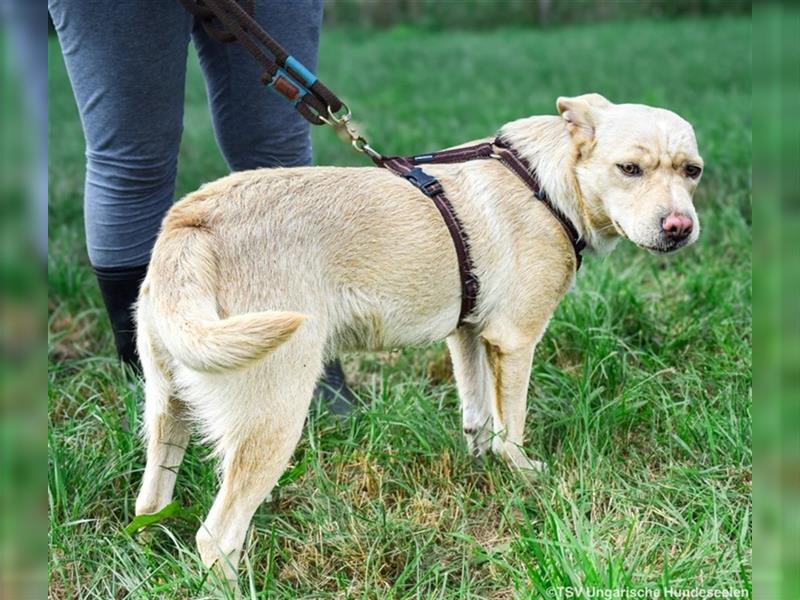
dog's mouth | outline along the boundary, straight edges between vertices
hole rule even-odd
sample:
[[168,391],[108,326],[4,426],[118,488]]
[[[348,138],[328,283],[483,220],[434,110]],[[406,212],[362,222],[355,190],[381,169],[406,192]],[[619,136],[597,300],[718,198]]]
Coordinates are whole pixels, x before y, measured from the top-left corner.
[[647,250],[652,253],[658,255],[665,255],[673,253],[680,249],[686,245],[686,240],[676,243],[668,247],[658,247],[660,246],[651,247],[639,244],[637,245],[640,247]]
[[615,220],[612,221],[619,234],[625,239],[636,245],[638,247],[646,250],[656,255],[665,255],[673,253],[687,245],[689,239],[688,237],[676,242],[668,244],[659,244],[654,246],[650,246],[639,243],[630,238],[619,223]]

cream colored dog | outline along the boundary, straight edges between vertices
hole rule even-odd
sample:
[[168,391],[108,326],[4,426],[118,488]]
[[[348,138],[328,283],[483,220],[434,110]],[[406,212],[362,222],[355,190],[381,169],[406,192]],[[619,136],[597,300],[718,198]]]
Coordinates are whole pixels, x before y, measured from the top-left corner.
[[[249,521],[285,469],[299,438],[323,361],[338,351],[389,348],[447,340],[463,407],[463,425],[470,450],[478,455],[491,449],[517,468],[535,470],[543,467],[522,451],[527,392],[535,346],[575,275],[575,255],[559,223],[511,171],[492,159],[424,167],[442,183],[468,235],[473,262],[482,287],[475,312],[457,329],[461,292],[455,250],[442,218],[430,200],[404,180],[383,169],[322,167],[259,170],[237,173],[207,185],[176,204],[165,219],[140,296],[138,308],[138,345],[146,381],[147,464],[136,506],[137,514],[157,512],[171,501],[176,474],[189,438],[190,421],[198,424],[221,458],[222,483],[217,497],[196,538],[205,565],[219,563],[226,576],[233,579]],[[560,115],[525,118],[505,125],[500,134],[535,168],[550,199],[571,219],[593,252],[608,253],[621,236],[655,253],[669,253],[696,240],[700,229],[691,199],[703,167],[691,125],[670,111],[639,105],[614,105],[596,93],[556,101]]]

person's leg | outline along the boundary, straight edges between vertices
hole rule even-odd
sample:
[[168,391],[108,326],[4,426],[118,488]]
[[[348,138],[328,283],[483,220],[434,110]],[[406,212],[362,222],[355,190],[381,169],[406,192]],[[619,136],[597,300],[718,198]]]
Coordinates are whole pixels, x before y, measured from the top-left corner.
[[[234,171],[265,167],[309,165],[312,159],[309,125],[289,102],[259,83],[263,70],[258,62],[238,43],[222,44],[210,38],[199,24],[194,28],[193,37],[206,78],[208,95],[217,139],[228,165]],[[319,40],[323,8],[321,0],[257,0],[255,17],[263,28],[293,56],[312,72],[316,72]],[[335,414],[348,413],[356,398],[347,386],[341,364],[335,360],[325,365],[323,377],[315,395]]]
[[48,5],[57,33],[82,122],[86,143],[86,170],[84,205],[87,250],[96,274],[111,320],[118,352],[124,362],[135,366],[136,360],[131,307],[136,298],[162,218],[173,202],[177,158],[181,135],[187,47],[193,20],[178,2],[109,2],[105,0],[50,0]]

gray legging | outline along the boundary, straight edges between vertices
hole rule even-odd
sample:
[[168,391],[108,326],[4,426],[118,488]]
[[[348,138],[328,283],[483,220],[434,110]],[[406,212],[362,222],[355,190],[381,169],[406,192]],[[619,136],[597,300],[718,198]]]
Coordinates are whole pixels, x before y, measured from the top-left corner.
[[[92,265],[103,269],[146,266],[163,216],[173,202],[177,161],[182,129],[187,50],[190,35],[194,41],[205,77],[217,141],[231,170],[308,164],[311,160],[310,128],[289,103],[259,84],[261,68],[239,44],[220,44],[209,37],[176,0],[49,0],[49,8],[59,39],[84,129],[87,156],[84,204],[87,248]],[[315,71],[322,14],[322,0],[257,0],[256,17],[264,29],[310,70]]]

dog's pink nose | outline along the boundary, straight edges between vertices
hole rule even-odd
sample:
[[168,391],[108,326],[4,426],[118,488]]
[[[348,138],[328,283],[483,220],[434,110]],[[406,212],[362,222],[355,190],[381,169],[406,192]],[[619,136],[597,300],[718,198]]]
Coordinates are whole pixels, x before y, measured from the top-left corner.
[[673,212],[662,221],[662,228],[667,237],[676,240],[682,240],[691,234],[693,227],[693,222],[691,218],[685,215],[675,212]]

